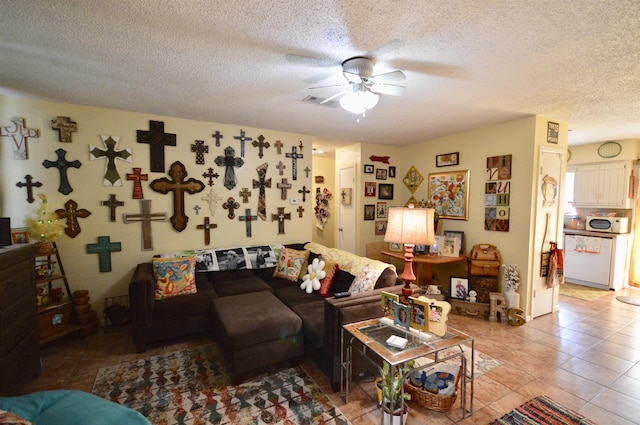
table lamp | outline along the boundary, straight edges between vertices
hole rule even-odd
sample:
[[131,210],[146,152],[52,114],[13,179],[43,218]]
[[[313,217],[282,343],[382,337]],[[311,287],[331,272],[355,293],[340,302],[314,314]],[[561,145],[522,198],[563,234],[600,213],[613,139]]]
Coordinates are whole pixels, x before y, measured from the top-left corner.
[[399,243],[404,244],[405,269],[400,277],[405,285],[401,290],[406,299],[413,294],[413,290],[409,285],[417,279],[412,269],[413,255],[413,249],[415,245],[432,245],[435,243],[434,230],[434,210],[430,208],[397,207],[389,209],[387,228],[384,240],[388,242]]

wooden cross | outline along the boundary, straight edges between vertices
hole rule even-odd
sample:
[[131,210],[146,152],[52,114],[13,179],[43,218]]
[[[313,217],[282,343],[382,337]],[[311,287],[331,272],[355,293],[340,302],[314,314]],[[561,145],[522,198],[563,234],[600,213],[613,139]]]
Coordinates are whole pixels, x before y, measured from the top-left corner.
[[164,122],[149,120],[149,131],[137,130],[137,143],[149,144],[150,148],[150,172],[165,172],[165,146],[176,146],[176,135],[167,133],[164,132]]
[[194,209],[196,215],[199,215],[199,210],[202,208],[198,205],[196,205],[192,208]]
[[282,162],[283,161],[279,161],[278,165],[276,167],[279,171],[279,175],[282,176],[284,174],[283,171],[286,167]]
[[302,205],[299,205],[296,211],[298,212],[300,218],[304,217],[303,216],[303,213],[305,210]]
[[245,154],[245,142],[250,142],[254,139],[247,137],[246,138],[245,131],[241,129],[240,132],[240,136],[234,136],[234,139],[240,141],[241,149],[241,157],[244,158]]
[[302,152],[304,146],[301,140],[299,143],[300,152]]
[[234,158],[235,154],[235,150],[229,146],[224,149],[224,156],[218,156],[214,162],[220,167],[224,166],[225,168],[224,187],[230,190],[234,188],[236,184],[236,179],[234,169],[234,167],[240,167],[244,164],[244,160],[241,158]]
[[224,138],[223,137],[223,135],[219,132],[221,131],[216,130],[216,132],[212,134],[212,137],[216,139],[215,144],[216,147],[220,147],[220,139]]
[[11,136],[13,143],[12,147],[13,149],[13,159],[24,160],[28,159],[27,142],[27,137],[38,138],[40,133],[37,129],[29,128],[25,128],[24,118],[14,117],[9,120],[14,124],[11,126],[0,127],[0,136]]
[[60,182],[58,191],[66,195],[67,195],[73,191],[69,183],[67,175],[67,171],[69,167],[77,168],[81,168],[81,162],[77,160],[70,162],[65,159],[66,154],[67,152],[63,149],[59,149],[55,151],[58,157],[56,161],[45,160],[42,165],[46,168],[50,168],[53,167],[58,168],[60,175]]
[[120,206],[124,206],[124,202],[122,201],[118,201],[115,194],[110,194],[109,196],[109,200],[105,201],[101,201],[101,205],[109,207],[110,211],[110,222],[115,222],[116,220],[115,216],[116,212],[116,208]]
[[269,142],[265,142],[265,139],[263,135],[260,135],[257,141],[253,141],[252,145],[259,148],[259,158],[263,158],[263,148],[266,149],[270,147],[270,146]]
[[204,220],[204,224],[200,224],[195,227],[199,230],[204,230],[204,244],[209,246],[210,242],[210,230],[213,229],[217,228],[217,224],[211,223],[210,225],[210,222],[209,217],[205,217]]
[[142,223],[142,250],[153,250],[153,243],[151,223],[152,221],[161,222],[167,222],[167,212],[157,213],[151,213],[151,200],[140,200],[140,214],[135,214],[127,213],[123,214],[123,223],[127,224],[139,222]]
[[259,218],[255,215],[251,215],[251,209],[245,209],[245,215],[243,216],[239,216],[239,220],[241,221],[245,221],[246,223],[246,236],[251,238],[252,234],[252,229],[251,222],[258,219],[256,218]]
[[229,197],[225,203],[223,204],[223,208],[229,210],[228,215],[227,215],[229,219],[234,219],[235,217],[235,210],[239,208],[240,208],[240,204],[232,197]]
[[306,178],[310,177],[309,176],[309,173],[311,170],[308,166],[302,171],[305,171]]
[[216,172],[210,167],[209,167],[207,172],[205,173],[203,173],[203,177],[206,178],[208,178],[208,184],[209,186],[213,186],[214,184],[213,179],[216,178],[216,179],[219,178],[219,174]]
[[285,213],[284,211],[284,207],[279,207],[277,208],[278,212],[277,214],[272,214],[272,221],[278,220],[278,234],[285,234],[284,225],[284,221],[285,219],[290,220],[291,218],[291,213]]
[[58,209],[55,211],[59,218],[66,218],[66,224],[67,226],[64,230],[67,235],[72,238],[78,235],[81,231],[81,229],[77,218],[85,218],[92,214],[91,212],[85,209],[78,209],[78,205],[76,201],[69,199],[64,205],[66,209]]
[[293,180],[297,180],[297,159],[303,158],[303,155],[297,153],[297,148],[294,146],[292,146],[292,152],[290,153],[286,153],[284,157],[291,158],[292,162],[292,176]]
[[261,219],[266,221],[266,188],[271,188],[271,177],[267,180],[265,179],[268,167],[268,163],[264,163],[256,168],[259,178],[259,180],[253,179],[253,188],[259,188],[258,209],[257,214]]
[[110,242],[110,236],[98,236],[98,243],[94,244],[87,244],[86,247],[87,253],[95,253],[99,254],[99,264],[100,272],[111,272],[111,252],[121,252],[121,242]]
[[72,121],[69,117],[59,116],[52,120],[51,119],[52,129],[58,131],[58,136],[59,142],[68,143],[72,143],[72,132],[77,132],[77,122]]
[[281,155],[281,150],[284,145],[283,144],[280,140],[277,140],[274,145],[275,146],[277,150],[277,154]]
[[101,135],[100,137],[106,149],[104,149],[91,145],[89,145],[90,160],[107,159],[103,181],[103,186],[122,186],[122,181],[117,166],[116,159],[128,162],[132,162],[132,157],[131,148],[126,148],[119,150],[115,149],[121,138],[118,136],[109,136]]
[[278,187],[281,191],[281,199],[286,201],[287,197],[287,190],[292,188],[292,184],[288,183],[286,178],[281,178],[281,183],[277,183],[277,189]]
[[186,216],[184,208],[184,193],[194,194],[202,191],[205,187],[204,183],[193,178],[186,180],[187,174],[185,166],[181,162],[177,161],[172,164],[168,173],[172,180],[170,180],[165,177],[152,181],[150,185],[151,189],[162,194],[166,194],[173,191],[173,196],[174,212],[170,219],[174,229],[180,232],[186,228],[189,218]]
[[215,189],[212,187],[207,195],[200,199],[204,201],[208,204],[211,216],[214,216],[216,208],[218,201],[221,201],[223,198],[216,194]]
[[15,185],[20,188],[25,187],[27,188],[27,200],[29,203],[33,203],[35,199],[34,200],[33,193],[33,187],[41,187],[43,183],[39,182],[33,182],[33,178],[31,175],[27,174],[26,176],[25,174],[25,179],[26,183],[19,182]]
[[208,145],[205,145],[203,140],[195,140],[195,144],[191,144],[191,152],[195,152],[196,154],[196,164],[203,165],[205,164],[205,160],[204,155],[205,153],[209,153],[209,149]]
[[133,168],[133,173],[126,173],[127,180],[131,180],[134,181],[134,184],[132,196],[133,199],[142,199],[144,198],[142,186],[140,181],[148,181],[148,174],[141,174],[141,168]]
[[310,193],[310,190],[307,189],[306,186],[303,186],[302,189],[298,190],[298,193],[301,193],[303,198],[302,201],[305,202],[306,202],[306,194]]
[[248,199],[251,195],[251,191],[248,190],[248,188],[242,188],[242,189],[239,193],[240,197],[242,197],[242,203],[248,203]]

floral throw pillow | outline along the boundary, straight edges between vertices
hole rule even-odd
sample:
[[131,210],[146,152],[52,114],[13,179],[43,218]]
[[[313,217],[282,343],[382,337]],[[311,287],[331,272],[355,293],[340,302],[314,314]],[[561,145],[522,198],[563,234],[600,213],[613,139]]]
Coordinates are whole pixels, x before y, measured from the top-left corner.
[[370,290],[374,288],[378,274],[370,266],[366,266],[356,277],[353,281],[348,291],[352,293],[361,292],[365,292]]
[[0,410],[0,425],[32,425],[32,422],[26,420],[14,413],[4,410]]
[[155,298],[158,300],[181,295],[192,294],[197,292],[195,281],[195,256],[178,258],[153,258],[152,262],[154,275],[156,281]]
[[280,252],[279,258],[272,277],[280,277],[294,282],[298,280],[302,268],[309,255],[309,251],[296,250],[289,248],[282,248]]

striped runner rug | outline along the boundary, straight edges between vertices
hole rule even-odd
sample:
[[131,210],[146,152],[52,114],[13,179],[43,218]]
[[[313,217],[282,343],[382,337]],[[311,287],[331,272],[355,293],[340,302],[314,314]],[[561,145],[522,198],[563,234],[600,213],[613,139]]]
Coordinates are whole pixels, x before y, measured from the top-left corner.
[[578,413],[559,404],[546,395],[542,395],[529,400],[529,401],[490,423],[490,425],[535,425],[539,424],[556,425],[597,425],[596,423]]

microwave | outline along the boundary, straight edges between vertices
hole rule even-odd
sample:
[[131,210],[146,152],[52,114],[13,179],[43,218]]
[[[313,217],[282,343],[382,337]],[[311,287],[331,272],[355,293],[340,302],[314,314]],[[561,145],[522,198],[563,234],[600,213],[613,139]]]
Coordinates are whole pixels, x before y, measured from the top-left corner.
[[587,216],[586,221],[586,230],[593,231],[613,233],[628,233],[629,231],[628,217],[611,217],[591,216]]

